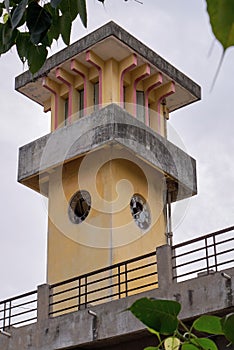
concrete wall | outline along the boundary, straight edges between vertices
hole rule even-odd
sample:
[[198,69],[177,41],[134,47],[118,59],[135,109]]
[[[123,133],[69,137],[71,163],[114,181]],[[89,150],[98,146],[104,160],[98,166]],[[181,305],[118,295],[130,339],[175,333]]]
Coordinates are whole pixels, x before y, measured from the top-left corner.
[[[179,318],[187,321],[206,313],[221,315],[231,312],[234,308],[233,288],[234,284],[234,268],[224,271],[232,278],[228,280],[219,272],[206,276],[200,277],[179,283],[172,279],[171,262],[171,251],[168,245],[157,249],[158,262],[159,288],[140,294],[126,298],[91,307],[91,311],[95,312],[97,316],[96,323],[94,321],[94,317],[89,313],[87,309],[53,318],[48,318],[48,285],[40,286],[39,292],[38,313],[38,322],[33,324],[18,328],[11,328],[7,330],[11,336],[0,334],[0,350],[49,350],[53,349],[60,350],[64,350],[69,348],[82,349],[88,348],[93,349],[99,348],[112,349],[126,349],[133,348],[137,350],[142,350],[144,346],[155,345],[154,338],[149,337],[145,327],[126,310],[134,301],[143,296],[175,300],[179,300],[182,304],[182,310]],[[225,348],[222,342],[221,349]]]
[[[48,180],[48,174],[53,171],[57,166],[99,148],[115,144],[119,150],[126,150],[146,162],[166,175],[171,181],[176,183],[177,190],[174,196],[174,200],[189,197],[197,193],[196,168],[196,161],[183,151],[139,121],[134,118],[117,105],[112,104],[91,115],[41,138],[31,143],[20,148],[19,153],[19,160],[18,179],[21,183],[47,195],[46,184]],[[44,183],[40,188],[39,182]]]

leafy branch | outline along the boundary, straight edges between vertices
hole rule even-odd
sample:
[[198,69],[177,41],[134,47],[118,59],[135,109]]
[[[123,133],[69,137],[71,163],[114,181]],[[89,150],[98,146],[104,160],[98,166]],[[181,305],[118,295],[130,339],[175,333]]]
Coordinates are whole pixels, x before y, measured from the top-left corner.
[[4,54],[16,45],[18,55],[23,63],[27,62],[31,72],[36,73],[43,65],[47,57],[49,46],[50,48],[54,40],[58,40],[60,35],[66,45],[69,45],[71,33],[72,23],[79,15],[84,26],[87,26],[86,0],[52,0],[46,3],[42,6],[35,0],[4,0],[0,5],[0,16],[2,20],[0,24],[0,54]]
[[209,335],[220,335],[226,338],[230,343],[234,344],[234,313],[229,314],[222,318],[217,316],[209,315],[204,315],[195,320],[189,329],[178,317],[181,309],[181,304],[172,300],[165,300],[142,298],[132,304],[132,305],[128,310],[144,324],[148,329],[150,333],[154,334],[157,338],[157,346],[144,348],[147,350],[179,350],[181,347],[181,350],[217,350],[217,347],[214,341],[208,337],[200,337],[196,334],[202,333],[206,333]]

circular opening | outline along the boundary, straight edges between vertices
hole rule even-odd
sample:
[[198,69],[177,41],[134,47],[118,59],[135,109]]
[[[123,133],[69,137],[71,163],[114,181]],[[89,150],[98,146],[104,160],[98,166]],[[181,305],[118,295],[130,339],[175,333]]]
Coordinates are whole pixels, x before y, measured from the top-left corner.
[[145,230],[149,228],[151,223],[151,219],[150,210],[148,205],[146,201],[142,196],[138,194],[134,194],[131,199],[130,204],[130,208],[132,216],[135,222],[140,229]]
[[75,193],[70,200],[69,204],[68,213],[69,218],[73,224],[79,224],[85,220],[88,215],[91,208],[91,197],[88,191],[86,191],[82,190]]

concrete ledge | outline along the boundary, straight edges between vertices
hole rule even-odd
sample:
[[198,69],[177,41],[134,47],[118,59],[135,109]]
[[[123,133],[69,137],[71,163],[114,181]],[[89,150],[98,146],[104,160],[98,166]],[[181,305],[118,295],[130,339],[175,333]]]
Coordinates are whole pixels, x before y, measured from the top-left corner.
[[[29,349],[34,350],[52,350],[50,349],[62,350],[70,348],[106,348],[112,349],[116,344],[116,349],[126,349],[119,342],[130,342],[134,340],[138,337],[145,337],[147,332],[144,326],[128,311],[124,312],[135,300],[145,296],[150,297],[177,300],[181,301],[182,307],[180,318],[184,320],[192,319],[203,314],[210,313],[221,315],[233,311],[234,306],[233,292],[231,288],[232,300],[230,304],[230,286],[227,287],[226,280],[220,271],[214,274],[197,278],[176,284],[172,282],[166,288],[160,288],[147,292],[122,299],[113,301],[91,308],[97,315],[97,340],[93,339],[93,317],[85,310],[72,313],[47,320],[43,323],[33,324],[23,327],[10,329],[11,337],[7,338],[0,335],[0,350],[7,350]],[[230,282],[233,289],[234,281],[234,268],[224,271],[232,277]],[[133,348],[143,350],[139,345]]]
[[31,143],[20,148],[19,153],[19,158],[18,181],[30,187],[39,187],[38,182],[38,175],[46,172],[68,161],[105,146],[113,147],[113,149],[118,148],[120,156],[122,147],[122,154],[127,151],[133,155],[139,158],[165,174],[169,178],[176,183],[177,199],[189,197],[197,193],[196,174],[196,164],[194,159],[173,144],[133,117],[117,105],[112,104],[68,126],[66,126]]

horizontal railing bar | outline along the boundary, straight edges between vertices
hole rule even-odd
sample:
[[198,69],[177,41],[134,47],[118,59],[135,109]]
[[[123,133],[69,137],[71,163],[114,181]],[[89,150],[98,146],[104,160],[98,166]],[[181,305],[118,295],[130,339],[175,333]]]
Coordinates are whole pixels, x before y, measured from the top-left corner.
[[[192,254],[202,250],[205,250],[207,248],[212,248],[219,245],[229,242],[233,240],[234,240],[234,238],[230,238],[230,239],[225,240],[213,243],[209,244],[210,245],[205,245],[201,247],[195,249],[191,251],[186,252],[178,254],[173,256],[172,259],[180,258],[180,257]],[[202,243],[205,243],[205,239],[204,242]],[[203,239],[200,240],[203,241]]]
[[2,301],[0,301],[0,305],[5,304],[3,303],[11,302],[18,299],[33,295],[33,294],[37,294],[37,290],[33,290],[35,291],[28,292],[24,294],[18,296],[12,297],[8,299],[6,299]]
[[[89,300],[88,299],[87,303],[93,303],[106,299],[121,295],[126,293],[126,290],[122,290],[124,291],[118,291],[115,293],[98,298]],[[74,308],[78,308],[79,307],[78,303],[77,303],[67,307],[52,311],[49,312],[49,315],[53,315],[53,314],[66,311]],[[129,292],[145,288],[153,285],[157,285],[158,283],[158,281],[154,281],[156,282],[149,283],[142,286],[129,289],[128,288],[128,292]],[[108,288],[106,286],[106,289],[113,287],[113,284],[112,286],[108,286]],[[84,303],[83,303],[79,305],[81,306],[86,304]],[[66,300],[61,300],[60,303],[65,301]],[[87,296],[88,297],[90,293],[89,293],[88,291]],[[96,290],[96,292],[99,291],[101,290]],[[55,304],[51,304],[51,306],[53,305]],[[77,299],[77,296],[76,297]]]
[[[76,295],[69,297],[53,302],[50,303],[50,306],[58,305],[59,304],[75,299],[83,297],[86,295],[88,296],[95,293],[99,292],[115,287],[120,286],[126,283],[125,279],[124,281],[114,283],[110,285],[102,287],[102,288],[92,290],[85,293],[76,294]],[[152,276],[157,275],[157,272],[152,272],[154,273],[151,273],[133,278],[132,279],[128,279],[128,283],[130,283],[137,280],[146,278]],[[69,291],[65,290],[64,293],[68,292]],[[79,287],[76,287],[76,289],[79,289]],[[111,278],[113,277],[109,277],[109,279]],[[54,296],[56,295],[51,295]]]
[[[28,319],[16,322],[9,324],[12,326],[14,326],[18,324],[21,324],[29,322],[33,320],[36,320],[37,319],[36,315],[35,317]],[[5,328],[9,326],[7,325],[6,325]]]
[[[48,296],[51,298],[51,297],[55,297],[55,296],[70,292],[79,288],[77,285],[76,287],[75,287],[68,289],[57,292],[52,293]],[[83,287],[85,286],[84,284]]]
[[[207,272],[207,267],[202,267],[202,268],[181,274],[177,274],[177,275],[172,278],[175,279],[189,275],[200,272]],[[209,270],[213,268],[219,267],[219,266],[234,262],[234,259],[230,260],[218,263],[219,264],[214,264],[209,266]]]
[[[211,254],[195,260],[186,262],[176,265],[173,266],[172,269],[181,268],[181,267],[196,263],[200,261],[207,261],[207,259],[211,259],[215,257],[215,256],[219,256],[224,254],[227,253],[232,252],[234,249],[233,250],[232,248],[221,252],[219,252],[215,254]],[[219,263],[216,264],[219,265]],[[216,266],[215,264],[214,266]]]
[[[149,257],[156,256],[156,252],[152,252],[141,256],[139,256],[135,258],[125,261],[119,263],[103,268],[99,269],[83,275],[79,276],[80,279],[85,278],[87,278],[94,275],[108,271],[111,269],[118,268],[118,267],[127,265],[134,262],[143,260]],[[62,281],[51,285],[50,288],[52,288],[76,281],[78,279],[77,277],[73,277],[73,278]]]
[[212,246],[204,246],[206,245],[203,246],[199,248],[194,249],[194,250],[182,253],[175,255],[172,256],[172,260],[179,258],[183,256],[189,255],[194,253],[207,249],[205,248],[209,248]]
[[[177,279],[181,277],[188,276],[186,275],[190,275],[200,272],[207,272],[207,268],[203,268],[205,267],[195,270],[192,270],[192,271],[181,274],[177,274],[176,276],[173,276],[173,279]],[[210,267],[209,268],[210,270]]]
[[227,232],[232,231],[234,230],[234,226],[232,226],[215,232],[214,232],[201,237],[198,237],[188,241],[183,242],[173,246],[173,247],[171,248],[176,249],[180,247],[186,246],[201,240],[205,239],[222,234]]
[[185,262],[177,265],[175,265],[171,268],[175,270],[176,268],[180,268],[184,266],[190,265],[201,261],[206,261],[208,260],[206,259],[210,257],[203,257],[192,261]]
[[128,293],[138,290],[152,286],[156,285],[159,283],[157,282],[154,282],[147,284],[140,287],[136,287],[131,289],[128,289]]
[[[54,292],[50,294],[50,298],[59,295],[64,294],[77,289],[79,288],[80,289],[83,287],[88,286],[111,279],[124,275],[125,275],[125,271],[122,271],[122,272],[114,274],[114,275],[104,277],[97,280],[92,281],[88,281],[87,284],[79,284],[79,287],[77,286],[64,290],[58,292]],[[128,274],[137,271],[150,267],[156,265],[155,263],[149,263],[149,264],[142,266],[129,270],[127,270]],[[81,278],[77,277],[77,281]],[[155,273],[157,273],[156,271]],[[75,282],[74,280],[73,282]],[[123,283],[125,283],[124,281]],[[64,284],[66,284],[65,282]],[[54,288],[56,288],[55,286]]]
[[37,301],[37,299],[34,300],[29,302],[28,302],[15,305],[13,305],[10,307],[5,308],[5,312],[6,311],[22,307],[26,305],[33,304],[31,303],[36,303]]
[[16,317],[21,316],[21,315],[31,313],[37,311],[37,308],[35,308],[35,309],[23,311],[16,314],[12,314],[5,317],[5,319],[10,319],[8,318],[12,319]]
[[225,261],[224,261],[217,264],[215,264],[208,267],[210,268],[217,267],[218,269],[219,266],[234,262],[234,259],[231,260]]

